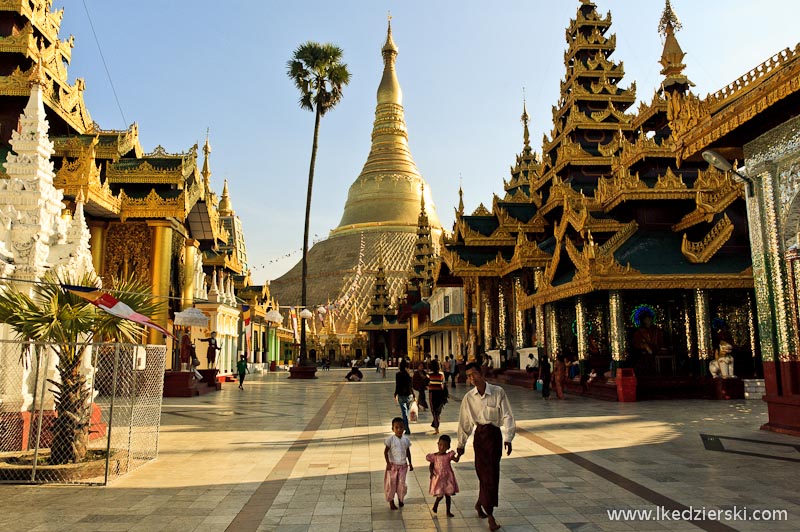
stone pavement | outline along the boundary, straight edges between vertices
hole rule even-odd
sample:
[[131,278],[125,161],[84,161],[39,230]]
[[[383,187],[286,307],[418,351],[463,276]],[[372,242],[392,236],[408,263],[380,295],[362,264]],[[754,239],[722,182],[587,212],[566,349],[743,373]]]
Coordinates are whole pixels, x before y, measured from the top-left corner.
[[[384,380],[372,370],[366,370],[364,383],[344,383],[342,371],[332,370],[314,381],[288,381],[284,372],[249,377],[242,392],[230,383],[219,393],[192,398],[164,400],[159,459],[104,487],[0,485],[0,531],[244,532],[249,531],[458,531],[489,530],[473,509],[478,493],[471,446],[455,469],[461,492],[454,497],[453,518],[432,514],[425,454],[437,450],[426,413],[412,428],[412,455],[416,470],[408,475],[409,492],[404,509],[392,512],[383,498],[383,440],[390,431],[390,419],[400,412],[393,402],[394,371]],[[511,457],[502,458],[500,505],[495,514],[505,531],[589,532],[594,531],[706,530],[713,531],[800,530],[800,439],[757,430],[768,419],[762,401],[675,401],[616,403],[570,397],[563,401],[543,401],[538,392],[507,386],[518,427]],[[611,520],[607,510],[657,511],[658,506],[677,511],[738,510],[737,520],[620,520]],[[454,436],[460,398],[467,388],[461,383],[443,412],[443,432]],[[743,510],[787,510],[788,520],[767,522],[744,519]]]

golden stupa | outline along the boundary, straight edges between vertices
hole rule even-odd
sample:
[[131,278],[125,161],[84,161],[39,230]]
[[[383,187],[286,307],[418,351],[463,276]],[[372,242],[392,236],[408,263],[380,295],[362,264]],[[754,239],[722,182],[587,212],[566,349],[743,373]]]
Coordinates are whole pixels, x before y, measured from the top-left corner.
[[[339,226],[331,231],[328,239],[317,243],[308,251],[308,307],[331,304],[336,307],[334,326],[338,334],[355,333],[355,324],[364,317],[371,297],[375,274],[382,260],[391,299],[395,300],[401,295],[412,267],[414,246],[421,205],[425,205],[434,243],[438,242],[442,229],[430,192],[411,155],[402,102],[402,91],[396,74],[395,63],[398,52],[389,26],[382,52],[384,63],[383,75],[377,93],[377,100],[370,152],[361,173],[351,186]],[[301,263],[297,263],[290,271],[270,284],[271,293],[284,305],[299,304],[301,288]]]

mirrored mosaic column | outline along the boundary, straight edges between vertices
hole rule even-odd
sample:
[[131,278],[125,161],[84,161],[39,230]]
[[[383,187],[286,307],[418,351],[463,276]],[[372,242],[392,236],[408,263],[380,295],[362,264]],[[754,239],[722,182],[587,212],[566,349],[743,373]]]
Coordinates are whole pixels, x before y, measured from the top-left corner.
[[520,309],[519,299],[522,292],[522,283],[520,277],[515,276],[513,282],[513,297],[515,313],[515,331],[516,335],[515,343],[518,349],[527,345],[526,338],[524,311]]
[[611,348],[611,352],[615,367],[622,361],[622,357],[625,350],[625,335],[624,318],[622,308],[622,299],[620,291],[612,290],[609,293],[609,320],[610,332],[609,337]]
[[756,318],[753,297],[748,293],[747,300],[748,324],[751,353],[752,357],[756,357],[758,345],[757,346],[756,327]]
[[504,350],[507,348],[508,326],[507,320],[508,314],[506,303],[506,295],[503,283],[498,284],[498,329],[497,348]]
[[712,351],[712,343],[710,323],[710,317],[709,298],[707,290],[701,289],[694,290],[695,300],[695,310],[698,350],[701,366],[701,374],[705,374],[707,370],[706,362]]
[[686,343],[687,355],[689,358],[693,358],[696,354],[694,350],[693,337],[693,321],[692,310],[688,295],[685,291],[682,295],[682,315],[684,327],[684,331]]
[[548,353],[550,358],[554,358],[560,351],[557,314],[555,306],[553,303],[545,305],[545,311],[547,318],[548,348]]
[[[544,305],[538,304],[535,308],[536,346],[541,350],[546,344],[545,327],[545,316]],[[540,288],[543,272],[542,268],[537,268],[534,273],[534,287],[536,291]]]
[[488,350],[491,349],[492,326],[491,309],[488,292],[485,289],[481,291],[481,305],[483,316],[483,340],[484,350]]
[[586,305],[583,296],[577,296],[575,301],[576,323],[576,329],[578,356],[579,360],[585,360],[587,353],[586,314]]

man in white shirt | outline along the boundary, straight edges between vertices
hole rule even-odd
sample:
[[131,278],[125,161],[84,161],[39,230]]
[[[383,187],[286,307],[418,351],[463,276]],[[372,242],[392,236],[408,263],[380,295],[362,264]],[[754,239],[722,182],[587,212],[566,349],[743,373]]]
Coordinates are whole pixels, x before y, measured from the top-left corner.
[[493,508],[498,506],[499,488],[500,462],[504,445],[509,456],[512,451],[512,443],[515,433],[515,421],[505,392],[501,387],[487,383],[481,374],[479,362],[470,362],[466,367],[467,383],[474,386],[462,399],[459,417],[457,453],[459,457],[464,454],[466,443],[474,428],[473,446],[475,453],[475,467],[479,482],[479,496],[475,507],[480,517],[484,518],[488,517],[490,530],[498,530],[500,526],[493,517]]

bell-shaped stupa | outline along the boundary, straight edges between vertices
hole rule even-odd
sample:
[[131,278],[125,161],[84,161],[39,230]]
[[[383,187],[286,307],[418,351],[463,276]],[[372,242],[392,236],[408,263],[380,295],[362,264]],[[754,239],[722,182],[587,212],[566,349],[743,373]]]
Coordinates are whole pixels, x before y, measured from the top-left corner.
[[[384,67],[383,74],[377,93],[377,100],[370,152],[360,174],[351,186],[339,226],[330,232],[329,238],[316,244],[309,250],[307,287],[309,308],[313,309],[320,305],[330,305],[336,317],[334,322],[337,334],[355,333],[355,324],[366,315],[374,281],[381,257],[391,300],[396,301],[403,291],[412,265],[421,204],[425,205],[433,242],[438,244],[442,229],[430,192],[411,155],[402,102],[402,92],[395,68],[398,49],[394,42],[390,24],[382,51]],[[270,291],[282,305],[299,305],[301,286],[301,262],[271,284]]]

